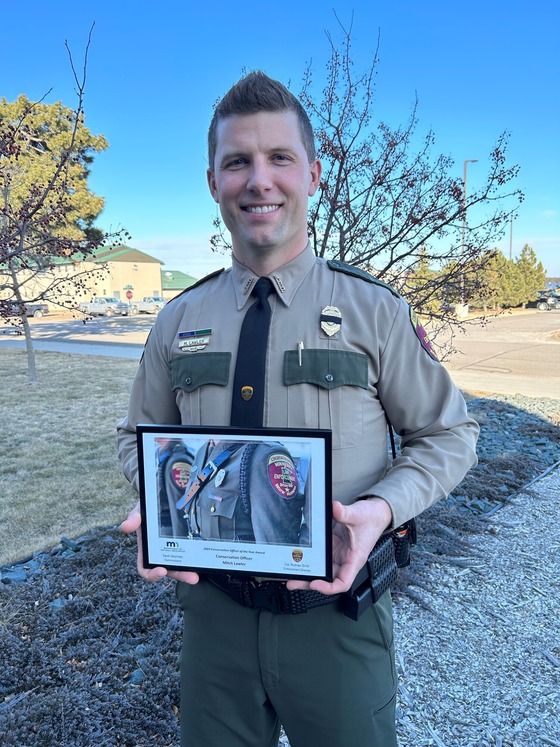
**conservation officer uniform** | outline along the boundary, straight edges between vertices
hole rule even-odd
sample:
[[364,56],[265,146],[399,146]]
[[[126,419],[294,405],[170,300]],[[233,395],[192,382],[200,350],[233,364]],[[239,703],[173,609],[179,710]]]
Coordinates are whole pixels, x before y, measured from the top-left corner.
[[[476,462],[475,447],[479,428],[467,415],[465,402],[443,367],[432,357],[422,333],[405,302],[388,287],[345,266],[316,258],[310,247],[270,276],[275,292],[269,298],[272,313],[267,352],[264,409],[264,426],[333,429],[333,499],[346,504],[371,495],[383,497],[392,509],[393,529],[445,496]],[[391,604],[388,592],[356,621],[344,616],[335,602],[294,615],[244,607],[204,579],[195,586],[178,584],[178,598],[185,612],[182,664],[182,744],[276,747],[279,717],[294,747],[361,747],[368,744],[393,747],[396,679],[393,655]],[[239,332],[257,277],[233,258],[233,267],[209,277],[168,304],[160,313],[150,336],[133,386],[127,416],[119,425],[119,454],[126,477],[138,485],[135,427],[140,422],[228,426]],[[386,415],[401,438],[401,454],[388,465]],[[314,697],[309,703],[303,694],[313,689]]]
[[274,442],[232,442],[222,441],[215,444],[211,441],[198,451],[190,479],[177,503],[177,508],[184,512],[184,520],[189,536],[203,539],[299,545],[304,522],[305,487],[300,478],[295,461],[283,444]]

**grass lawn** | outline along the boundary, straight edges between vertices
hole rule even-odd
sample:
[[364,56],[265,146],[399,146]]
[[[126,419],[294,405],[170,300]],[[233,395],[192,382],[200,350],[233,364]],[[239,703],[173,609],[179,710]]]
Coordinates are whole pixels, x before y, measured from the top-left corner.
[[0,412],[4,446],[0,451],[0,565],[29,557],[34,551],[49,549],[57,545],[61,537],[76,538],[92,527],[120,524],[137,500],[136,494],[122,476],[116,456],[116,423],[126,412],[129,390],[138,365],[137,361],[36,351],[39,384],[31,386],[27,382],[27,357],[25,351],[2,349],[0,353]]

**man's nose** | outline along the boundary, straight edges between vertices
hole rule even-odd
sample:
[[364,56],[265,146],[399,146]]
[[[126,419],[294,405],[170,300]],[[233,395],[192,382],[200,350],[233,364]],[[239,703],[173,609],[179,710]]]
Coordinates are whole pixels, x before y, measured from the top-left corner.
[[247,188],[252,191],[260,192],[271,188],[272,182],[270,171],[270,166],[265,161],[257,159],[252,163],[248,177]]

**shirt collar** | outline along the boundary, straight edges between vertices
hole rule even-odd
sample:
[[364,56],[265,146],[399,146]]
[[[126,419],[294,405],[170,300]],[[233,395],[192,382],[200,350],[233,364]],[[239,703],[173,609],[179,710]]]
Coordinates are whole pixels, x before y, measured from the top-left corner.
[[[313,266],[316,258],[309,243],[304,250],[289,262],[278,268],[268,276],[273,283],[278,297],[285,306],[289,307],[299,287]],[[232,276],[238,309],[243,309],[259,276],[243,265],[232,255]]]

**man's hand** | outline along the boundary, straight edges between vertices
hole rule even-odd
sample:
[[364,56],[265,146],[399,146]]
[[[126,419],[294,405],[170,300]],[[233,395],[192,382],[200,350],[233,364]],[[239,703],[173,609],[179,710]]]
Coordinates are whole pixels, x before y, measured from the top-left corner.
[[154,582],[166,577],[189,584],[196,584],[199,580],[198,574],[194,572],[180,571],[172,571],[162,567],[157,567],[150,569],[143,568],[143,559],[141,535],[141,516],[139,503],[136,505],[127,518],[120,526],[121,531],[128,533],[136,532],[138,552],[137,557],[137,567],[139,575],[148,581]]
[[337,501],[333,502],[333,518],[336,522],[333,532],[333,582],[318,580],[307,582],[293,580],[286,583],[289,590],[302,589],[310,589],[325,594],[337,594],[347,591],[351,586],[358,572],[364,565],[372,549],[383,532],[392,522],[392,513],[388,503],[382,498],[376,497],[357,501],[353,504],[346,506]]

